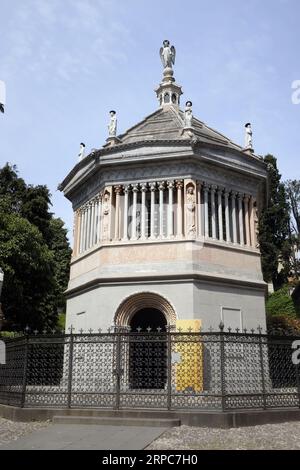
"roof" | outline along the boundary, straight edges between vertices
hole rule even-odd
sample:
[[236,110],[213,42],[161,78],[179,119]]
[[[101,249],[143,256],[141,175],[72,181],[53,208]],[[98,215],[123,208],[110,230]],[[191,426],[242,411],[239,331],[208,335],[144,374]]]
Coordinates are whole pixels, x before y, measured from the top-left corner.
[[[187,135],[182,133],[184,125],[184,112],[172,106],[159,109],[134,126],[127,130],[125,133],[118,136],[121,145],[147,141],[187,140]],[[234,143],[228,138],[222,134],[211,128],[194,116],[192,121],[194,137],[200,142],[219,145],[231,148],[235,150],[242,151],[242,147]]]

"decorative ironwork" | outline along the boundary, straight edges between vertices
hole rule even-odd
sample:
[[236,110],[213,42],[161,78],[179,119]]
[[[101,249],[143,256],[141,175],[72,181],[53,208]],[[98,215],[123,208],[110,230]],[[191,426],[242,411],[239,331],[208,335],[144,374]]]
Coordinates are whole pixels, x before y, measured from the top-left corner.
[[115,409],[133,408],[210,410],[263,409],[290,407],[300,407],[300,366],[292,363],[292,342],[298,338],[263,335],[261,327],[250,332],[225,327],[221,322],[219,331],[200,332],[158,328],[154,330],[149,327],[144,331],[139,327],[132,330],[127,327],[110,327],[107,332],[101,330],[77,331],[71,326],[68,334],[40,334],[27,328],[24,336],[18,335],[14,338],[2,338],[6,343],[6,364],[0,366],[0,403],[23,407],[93,407]]

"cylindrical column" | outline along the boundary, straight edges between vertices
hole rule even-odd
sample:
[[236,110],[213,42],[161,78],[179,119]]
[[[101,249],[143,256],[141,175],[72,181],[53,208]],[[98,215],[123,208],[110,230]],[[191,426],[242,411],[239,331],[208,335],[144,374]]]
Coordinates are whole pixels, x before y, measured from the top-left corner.
[[137,198],[138,188],[138,184],[134,184],[132,188],[133,194],[133,205],[132,224],[132,234],[131,236],[132,240],[136,240],[137,238]]
[[101,239],[102,220],[102,195],[100,194],[98,198],[98,219],[97,236],[97,243],[100,243]]
[[114,238],[116,241],[120,240],[120,196],[122,191],[122,187],[119,185],[114,187],[116,197],[115,212],[115,231]]
[[82,208],[80,208],[81,217],[80,222],[80,226],[79,243],[79,253],[82,253],[83,247],[83,231],[84,213],[84,209]]
[[164,234],[163,231],[163,220],[164,216],[163,212],[164,208],[164,192],[165,186],[164,182],[160,182],[159,185],[159,236],[162,238]]
[[91,223],[90,240],[90,244],[91,248],[94,244],[95,242],[95,208],[96,202],[94,198],[93,201],[91,203]]
[[255,208],[254,206],[255,200],[252,195],[250,198],[249,204],[250,222],[251,246],[254,248],[256,248],[257,242],[256,238],[255,223]]
[[87,211],[88,209],[86,204],[84,207],[83,228],[83,234],[82,247],[82,251],[83,253],[86,249],[86,245],[87,231]]
[[130,185],[126,185],[123,187],[124,191],[124,211],[123,218],[124,216],[123,225],[123,240],[128,240],[128,199],[129,197]]
[[154,239],[156,234],[155,233],[155,196],[156,186],[156,182],[152,182],[150,185],[151,197],[150,220],[150,226],[151,238]]
[[88,205],[87,216],[87,230],[86,245],[86,249],[89,249],[90,247],[90,243],[91,225],[91,204],[89,201]]
[[235,192],[231,192],[231,201],[232,219],[233,237],[233,243],[236,244],[237,242],[237,226],[236,207],[236,194]]
[[142,185],[141,183],[141,238],[144,239],[146,238],[146,193],[148,189],[148,187],[147,183],[143,183]]
[[215,196],[216,186],[212,185],[211,188],[211,215],[212,233],[212,238],[215,239],[216,239],[216,215],[215,200]]
[[229,212],[229,208],[228,199],[229,195],[227,190],[226,189],[224,193],[225,211],[225,220],[226,238],[226,242],[230,242],[231,241],[230,236],[230,231]]
[[250,226],[249,215],[249,201],[250,197],[247,195],[245,195],[244,198],[244,208],[245,222],[245,226],[246,238],[245,243],[247,246],[251,246]]
[[177,195],[177,236],[178,238],[182,238],[183,234],[183,219],[182,200],[182,194],[183,182],[182,180],[178,180],[176,181]]
[[201,190],[202,184],[201,182],[197,182],[197,205],[198,209],[197,211],[198,225],[197,223],[198,231],[198,236],[201,237],[202,235],[202,214],[201,195]]
[[239,234],[240,244],[243,245],[245,244],[244,235],[244,227],[243,208],[243,196],[240,194],[238,194],[238,200],[239,218]]
[[209,238],[209,220],[208,201],[208,192],[209,188],[208,188],[207,184],[204,183],[204,216],[205,214],[204,221],[204,232],[205,238]]
[[74,212],[74,227],[73,238],[74,240],[73,245],[73,249],[72,256],[76,256],[78,249],[78,237],[79,231],[80,215],[79,210],[78,210]]
[[219,240],[222,241],[224,240],[223,229],[223,217],[222,198],[222,191],[224,191],[220,188],[218,188],[218,213],[219,231]]
[[174,234],[173,219],[173,193],[174,183],[173,181],[169,181],[167,182],[168,190],[168,237],[172,238]]

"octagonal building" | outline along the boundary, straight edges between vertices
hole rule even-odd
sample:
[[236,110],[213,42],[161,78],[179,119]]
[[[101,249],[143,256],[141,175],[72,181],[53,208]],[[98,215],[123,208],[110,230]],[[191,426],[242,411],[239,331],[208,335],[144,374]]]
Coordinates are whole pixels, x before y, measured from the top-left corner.
[[262,277],[260,254],[257,238],[258,217],[264,203],[267,177],[265,163],[253,151],[251,138],[245,149],[193,116],[191,101],[187,102],[183,111],[180,107],[181,87],[173,77],[174,51],[165,40],[161,55],[164,68],[162,81],[157,89],[158,107],[153,113],[122,134],[116,133],[116,113],[111,111],[109,136],[103,147],[82,158],[65,178],[59,188],[72,203],[74,214],[74,243],[67,297],[67,328],[98,330],[113,326],[124,326],[134,328],[160,328],[182,324],[201,325],[202,330],[217,329],[221,321],[228,327],[241,329],[265,327],[265,284]]

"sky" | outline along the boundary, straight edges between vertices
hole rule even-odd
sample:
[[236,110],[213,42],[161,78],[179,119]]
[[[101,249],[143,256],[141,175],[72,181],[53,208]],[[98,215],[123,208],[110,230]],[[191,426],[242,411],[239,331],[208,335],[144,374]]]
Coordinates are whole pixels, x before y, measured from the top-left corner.
[[244,123],[252,122],[254,147],[258,155],[273,153],[278,159],[278,165],[284,179],[300,178],[299,162],[300,136],[300,105],[292,102],[292,84],[300,78],[300,4],[299,0],[190,0],[186,2],[178,0],[0,0],[0,79],[6,82],[6,114],[0,114],[0,167],[7,162],[17,165],[20,174],[29,184],[46,184],[51,191],[53,204],[52,211],[64,220],[71,234],[73,216],[71,204],[56,188],[77,162],[80,142],[84,142],[88,153],[91,148],[101,148],[107,138],[108,112],[114,108],[118,115],[118,133],[122,133],[159,107],[154,90],[162,79],[162,67],[158,51],[165,38],[176,46],[175,79],[183,88],[182,103],[192,99],[194,115],[238,144],[244,145]]

